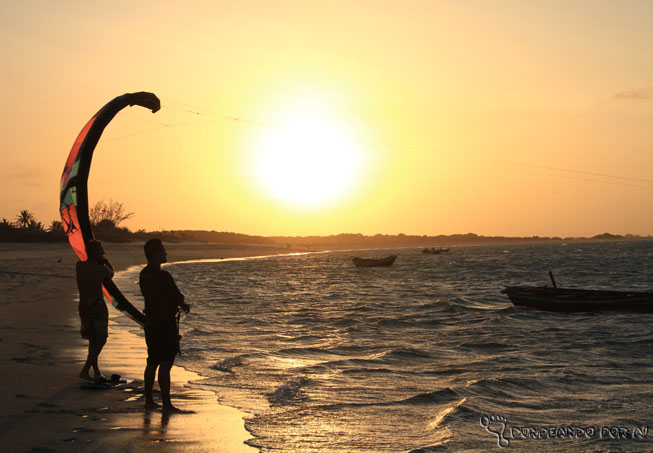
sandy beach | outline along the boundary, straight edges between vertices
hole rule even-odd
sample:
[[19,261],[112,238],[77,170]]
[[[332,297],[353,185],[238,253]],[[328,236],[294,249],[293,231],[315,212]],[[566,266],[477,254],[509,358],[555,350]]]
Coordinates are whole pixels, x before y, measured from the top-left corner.
[[[0,248],[0,357],[5,375],[0,392],[0,437],[3,441],[3,451],[98,451],[115,450],[140,451],[169,448],[179,451],[253,452],[257,450],[244,443],[252,436],[244,429],[244,413],[218,403],[218,396],[210,392],[191,389],[186,383],[202,377],[176,366],[171,373],[173,402],[188,413],[165,416],[159,411],[144,411],[142,374],[145,364],[146,352],[144,339],[119,326],[110,318],[108,341],[100,357],[100,366],[106,377],[116,372],[132,382],[125,387],[98,391],[82,389],[78,374],[85,360],[87,343],[79,335],[75,273],[76,258],[67,244],[29,244],[1,243]],[[185,243],[167,245],[170,262],[199,259],[253,256],[288,253],[287,249],[257,246]],[[117,271],[145,263],[141,244],[105,244],[106,255]],[[110,307],[111,318],[122,315]]]

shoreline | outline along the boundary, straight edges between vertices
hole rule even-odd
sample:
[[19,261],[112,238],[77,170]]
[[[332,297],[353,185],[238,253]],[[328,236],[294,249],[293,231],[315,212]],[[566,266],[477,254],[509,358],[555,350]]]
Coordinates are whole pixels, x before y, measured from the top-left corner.
[[[0,436],[5,442],[4,451],[106,450],[111,449],[141,450],[169,448],[179,451],[254,452],[258,450],[245,442],[253,437],[245,429],[244,412],[219,403],[217,394],[193,388],[188,382],[203,379],[199,375],[176,365],[172,371],[172,399],[179,407],[194,413],[163,416],[161,411],[143,411],[142,376],[145,364],[146,349],[144,340],[114,321],[119,312],[110,307],[109,338],[100,356],[100,367],[106,376],[117,373],[134,382],[124,387],[98,391],[81,389],[78,375],[86,356],[87,342],[80,337],[75,276],[76,258],[68,244],[0,243],[0,306],[4,315],[0,320],[0,355],[7,381],[0,389]],[[166,244],[171,262],[204,259],[234,258],[288,253],[287,248],[223,244]],[[118,273],[145,263],[141,244],[122,244],[104,243],[107,256]]]
[[[202,380],[202,376],[179,365],[174,365],[171,371],[171,395],[173,403],[185,412],[181,414],[165,414],[160,410],[143,410],[143,374],[147,353],[144,337],[130,332],[130,327],[119,323],[115,320],[122,315],[114,309],[110,311],[109,328],[110,338],[101,355],[101,367],[106,369],[105,376],[118,371],[129,383],[125,387],[98,391],[102,393],[115,393],[120,395],[121,400],[116,403],[97,434],[92,436],[95,447],[102,450],[127,449],[141,451],[151,448],[166,451],[166,445],[177,451],[193,451],[199,448],[203,451],[252,453],[259,450],[245,443],[253,437],[245,428],[246,413],[219,403],[219,396],[213,392],[195,388],[191,382]],[[154,391],[155,400],[160,401],[159,385],[155,380]]]

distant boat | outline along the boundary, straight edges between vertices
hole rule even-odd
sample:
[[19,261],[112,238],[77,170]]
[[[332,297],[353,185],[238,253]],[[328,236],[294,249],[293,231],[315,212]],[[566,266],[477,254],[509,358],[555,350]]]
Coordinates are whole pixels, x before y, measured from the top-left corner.
[[377,259],[354,257],[351,259],[356,267],[385,267],[390,266],[393,264],[397,257],[396,255],[391,255],[384,258]]
[[587,312],[609,310],[653,311],[653,292],[617,291],[557,288],[516,286],[506,288],[501,292],[506,294],[515,306],[533,307],[542,310],[561,312]]
[[426,248],[422,250],[422,253],[425,254],[436,254],[434,255],[440,254],[445,252],[449,252],[449,248],[445,248],[441,247],[437,249],[433,247],[430,249]]
[[653,311],[653,292],[620,291],[581,289],[558,288],[552,274],[549,272],[554,288],[544,287],[518,286],[507,287],[501,292],[507,295],[514,305],[534,308],[547,311],[566,312],[591,312],[607,310],[642,311]]

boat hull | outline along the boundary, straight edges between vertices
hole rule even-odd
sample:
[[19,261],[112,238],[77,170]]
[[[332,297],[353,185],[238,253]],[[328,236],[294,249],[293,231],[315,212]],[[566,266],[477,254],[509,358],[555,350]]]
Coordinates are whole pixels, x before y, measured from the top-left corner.
[[561,312],[592,312],[609,310],[653,312],[653,292],[627,292],[615,291],[536,287],[507,287],[502,292],[506,294],[515,306],[531,307],[542,310]]
[[371,259],[355,257],[351,259],[356,267],[385,267],[392,266],[397,257],[396,255],[392,255],[387,257],[379,259]]

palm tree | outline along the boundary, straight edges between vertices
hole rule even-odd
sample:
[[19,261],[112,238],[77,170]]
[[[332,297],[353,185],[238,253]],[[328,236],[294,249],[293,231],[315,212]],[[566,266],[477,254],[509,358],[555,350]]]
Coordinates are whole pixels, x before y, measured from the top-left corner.
[[63,226],[61,221],[53,220],[50,225],[48,229],[48,231],[53,233],[58,232],[64,232]]
[[27,229],[30,225],[30,223],[35,221],[36,220],[34,216],[30,211],[26,210],[21,210],[19,214],[16,217],[16,225],[20,228]]
[[44,232],[45,230],[44,226],[41,221],[37,221],[34,219],[29,222],[28,229],[31,231],[40,232]]
[[4,231],[10,231],[14,229],[14,227],[6,218],[2,218],[2,220],[0,223],[0,231],[6,232]]

